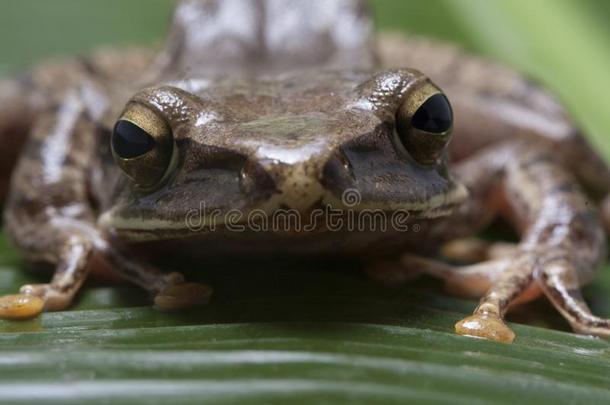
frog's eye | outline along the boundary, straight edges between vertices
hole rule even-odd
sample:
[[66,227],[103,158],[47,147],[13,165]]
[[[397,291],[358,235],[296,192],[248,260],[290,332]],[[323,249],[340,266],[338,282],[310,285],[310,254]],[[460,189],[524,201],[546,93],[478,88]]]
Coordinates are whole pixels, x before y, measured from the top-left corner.
[[112,139],[112,149],[117,156],[122,159],[129,159],[138,157],[145,154],[154,148],[155,144],[154,138],[141,128],[129,121],[125,120],[119,120],[114,127]]
[[435,87],[430,84],[417,91],[402,104],[396,115],[396,129],[401,142],[412,157],[422,163],[427,164],[436,162],[446,148],[450,138],[453,121],[453,114],[451,106],[446,96]]
[[451,128],[453,116],[450,104],[446,96],[441,93],[437,93],[428,98],[416,111],[411,121],[413,128],[430,133],[441,134],[445,133]]
[[152,110],[140,104],[130,104],[115,125],[112,133],[111,142],[112,153],[117,164],[128,177],[141,189],[151,189],[158,185],[168,172],[171,165],[174,149],[174,143],[171,129],[165,120]]

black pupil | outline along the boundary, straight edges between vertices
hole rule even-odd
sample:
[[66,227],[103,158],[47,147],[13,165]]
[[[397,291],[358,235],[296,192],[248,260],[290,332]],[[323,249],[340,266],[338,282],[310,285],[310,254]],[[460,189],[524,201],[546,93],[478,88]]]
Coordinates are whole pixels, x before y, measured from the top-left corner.
[[428,132],[435,133],[442,133],[448,130],[452,126],[453,114],[449,101],[444,94],[439,93],[430,97],[421,105],[412,118],[412,126],[417,129]]
[[153,149],[155,145],[154,139],[145,131],[136,125],[128,121],[120,120],[115,125],[112,137],[112,146],[115,153],[122,158],[128,159],[137,157],[142,155]]

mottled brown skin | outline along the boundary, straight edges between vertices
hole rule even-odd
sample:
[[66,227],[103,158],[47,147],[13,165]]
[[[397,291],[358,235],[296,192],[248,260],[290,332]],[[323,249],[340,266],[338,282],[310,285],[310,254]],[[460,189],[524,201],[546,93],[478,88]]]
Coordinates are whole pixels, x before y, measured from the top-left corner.
[[[25,147],[13,172],[5,214],[6,229],[29,262],[53,264],[56,272],[49,284],[24,286],[18,295],[0,298],[0,316],[18,319],[68,307],[91,270],[102,262],[154,294],[157,307],[174,310],[208,301],[211,288],[186,281],[179,273],[163,272],[150,264],[151,251],[177,255],[205,264],[208,258],[267,256],[309,257],[386,258],[383,266],[371,266],[371,273],[382,279],[401,280],[421,271],[445,279],[452,292],[483,298],[474,315],[456,324],[456,332],[510,343],[515,336],[502,320],[509,306],[544,293],[579,333],[610,336],[610,321],[593,316],[580,296],[580,287],[590,279],[605,257],[605,236],[595,205],[610,189],[610,173],[550,94],[513,72],[445,45],[388,34],[374,40],[371,21],[360,1],[311,2],[268,0],[245,2],[192,0],[179,2],[167,46],[157,55],[142,50],[102,51],[86,58],[43,65],[17,80],[0,83],[0,141],[8,145],[4,153]],[[226,224],[209,217],[196,230],[186,225],[188,216],[203,205],[207,210],[273,213],[286,208],[305,215],[320,207],[380,210],[388,214],[407,209],[410,221],[422,227],[421,232],[329,230],[329,218],[322,218],[313,229],[233,232]],[[440,93],[438,85],[449,95],[455,112],[452,143],[446,151],[451,130],[436,136],[411,127],[410,118],[429,96]],[[121,158],[109,145],[113,124],[121,117],[152,133],[156,149],[132,159]],[[485,243],[471,238],[500,215],[513,223],[522,238],[517,245]],[[438,253],[467,264],[458,268],[424,256]],[[361,199],[357,207],[345,206],[342,195],[356,189]],[[387,257],[400,258],[401,266],[387,265]]]

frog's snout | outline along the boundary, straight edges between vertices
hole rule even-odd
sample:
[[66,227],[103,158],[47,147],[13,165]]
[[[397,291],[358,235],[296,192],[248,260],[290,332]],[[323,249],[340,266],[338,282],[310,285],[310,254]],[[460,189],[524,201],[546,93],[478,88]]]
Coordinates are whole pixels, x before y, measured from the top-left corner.
[[333,143],[337,138],[337,127],[341,127],[335,119],[319,111],[300,114],[283,114],[265,117],[242,123],[237,130],[245,147],[251,151],[249,158],[252,164],[262,168],[274,184],[276,192],[272,197],[275,206],[284,206],[301,211],[305,211],[319,203],[323,197],[324,189],[321,183],[322,169],[335,147]]
[[322,198],[324,190],[320,182],[319,170],[317,165],[307,159],[297,160],[291,163],[274,159],[264,159],[261,164],[272,179],[275,184],[276,190],[276,194],[272,197],[278,206],[283,206],[300,211],[306,211],[315,205],[319,203]]

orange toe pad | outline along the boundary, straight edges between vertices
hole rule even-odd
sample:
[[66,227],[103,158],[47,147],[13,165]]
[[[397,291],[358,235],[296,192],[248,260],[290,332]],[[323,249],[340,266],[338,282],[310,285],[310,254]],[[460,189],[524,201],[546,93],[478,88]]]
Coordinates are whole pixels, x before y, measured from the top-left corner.
[[479,315],[475,314],[464,319],[455,324],[455,332],[462,335],[477,337],[497,341],[503,343],[512,343],[515,338],[515,334],[499,317],[488,314],[483,314]]
[[44,308],[44,300],[36,296],[24,294],[16,294],[12,295],[7,295],[0,297],[0,318],[6,319],[19,320],[32,318],[40,314]]

